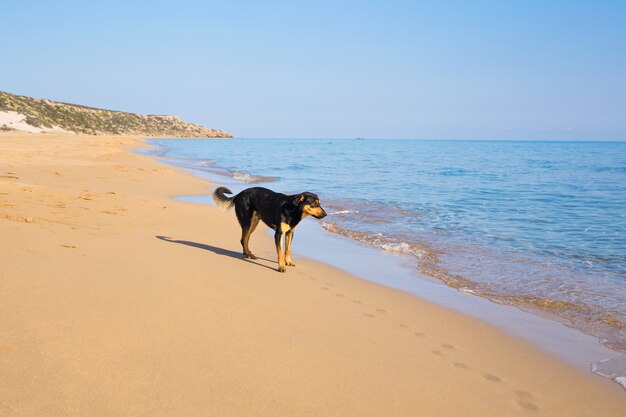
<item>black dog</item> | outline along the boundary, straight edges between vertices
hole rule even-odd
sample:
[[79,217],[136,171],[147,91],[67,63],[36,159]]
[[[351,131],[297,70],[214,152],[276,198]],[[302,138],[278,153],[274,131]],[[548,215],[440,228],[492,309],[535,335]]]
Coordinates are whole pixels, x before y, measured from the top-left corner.
[[[243,248],[244,258],[257,259],[248,248],[249,238],[256,228],[260,220],[275,231],[275,242],[278,259],[278,271],[285,272],[285,266],[295,266],[291,259],[290,250],[294,232],[299,222],[307,215],[311,215],[318,219],[324,218],[327,214],[320,205],[320,201],[316,194],[306,192],[296,195],[285,195],[260,187],[248,188],[233,197],[228,197],[224,194],[233,194],[228,188],[220,187],[214,191],[213,197],[216,203],[229,209],[234,205],[237,218],[242,228],[241,244]],[[285,234],[285,246],[283,252],[282,238]]]

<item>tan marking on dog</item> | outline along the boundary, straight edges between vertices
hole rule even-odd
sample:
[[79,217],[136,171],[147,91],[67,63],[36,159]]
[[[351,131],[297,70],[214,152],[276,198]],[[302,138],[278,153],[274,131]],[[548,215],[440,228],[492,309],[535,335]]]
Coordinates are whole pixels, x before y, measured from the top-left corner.
[[304,205],[303,210],[304,213],[315,216],[317,217],[322,216],[323,212],[321,208],[322,207],[316,207],[314,208],[307,204],[308,205]]
[[285,233],[291,230],[291,226],[289,224],[285,223],[281,223],[280,228],[282,233]]
[[283,239],[282,236],[276,248],[277,252],[278,264],[278,270],[281,272],[285,272],[286,268],[285,267],[285,257]]

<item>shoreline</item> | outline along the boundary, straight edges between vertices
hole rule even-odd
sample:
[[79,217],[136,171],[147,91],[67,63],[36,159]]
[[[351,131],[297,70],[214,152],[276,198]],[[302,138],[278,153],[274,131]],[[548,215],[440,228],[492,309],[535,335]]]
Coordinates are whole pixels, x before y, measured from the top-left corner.
[[[538,150],[532,145],[519,152],[509,171],[493,161],[482,169],[477,166],[477,153],[467,163],[457,157],[448,163],[441,162],[451,145],[411,141],[406,146],[400,141],[390,141],[388,155],[377,159],[398,164],[397,170],[380,162],[368,165],[369,154],[385,147],[386,141],[374,141],[369,146],[354,150],[354,140],[323,142],[276,139],[235,143],[224,141],[183,143],[170,140],[150,140],[152,144],[164,147],[165,156],[180,166],[208,172],[211,180],[223,183],[232,178],[245,182],[246,186],[261,185],[274,189],[294,192],[302,187],[313,189],[323,196],[330,215],[321,224],[327,230],[387,251],[411,255],[418,278],[426,275],[466,292],[552,319],[595,337],[607,347],[625,354],[623,287],[620,283],[619,213],[613,213],[623,198],[614,193],[618,186],[611,162],[600,158],[595,165],[586,160],[576,162],[576,147],[559,145],[540,147],[556,165],[553,181],[537,186],[537,195],[550,197],[532,197],[528,184],[534,175],[541,177],[548,168],[529,159]],[[318,160],[318,164],[308,165],[264,156],[263,149],[269,146],[281,146],[290,154],[300,149],[302,159]],[[568,194],[569,182],[578,183],[578,173],[583,171],[597,180],[581,189],[597,190]],[[417,152],[432,156],[423,166],[397,158],[402,147],[414,157]],[[333,148],[339,156],[355,151],[351,164],[344,164],[331,155]],[[531,202],[528,207],[521,208],[511,205],[518,194]],[[479,154],[491,150],[502,157],[503,151],[499,146],[484,145]],[[608,196],[602,202],[593,202],[604,187]],[[374,179],[361,178],[351,173],[361,171],[370,173]],[[413,198],[401,190],[424,189]],[[609,222],[600,221],[602,212],[614,214]],[[590,210],[590,216],[583,221],[575,213]],[[594,145],[590,151],[609,151],[604,145]],[[485,207],[478,210],[469,203],[474,199]],[[418,174],[411,176],[407,170],[414,164]],[[234,189],[240,190],[240,182],[235,180]],[[398,201],[398,207],[385,201]],[[358,170],[347,169],[352,163]],[[572,171],[570,165],[581,169]]]
[[393,289],[368,282],[321,263],[298,257],[298,266],[284,274],[275,273],[272,240],[263,233],[253,234],[252,243],[260,256],[257,262],[242,261],[239,256],[238,229],[234,215],[207,206],[170,199],[175,195],[204,195],[210,184],[183,171],[130,151],[147,143],[139,138],[1,134],[0,138],[2,171],[0,201],[3,261],[1,265],[0,340],[1,412],[8,415],[125,414],[166,415],[432,415],[620,415],[626,403],[622,388],[601,377],[580,370],[491,325]]
[[[293,250],[295,254],[336,267],[362,279],[406,292],[420,298],[498,326],[509,333],[529,341],[547,352],[585,369],[610,379],[626,388],[626,354],[602,343],[597,335],[587,333],[569,324],[564,318],[539,309],[526,308],[522,305],[499,303],[495,299],[459,289],[418,271],[411,267],[415,259],[406,255],[386,252],[338,233],[332,233],[314,221],[306,220],[300,226],[300,232]],[[269,183],[257,182],[252,183],[246,178],[242,178],[238,173],[213,164],[197,165],[192,158],[169,157],[167,145],[148,141],[155,148],[137,152],[184,170],[195,176],[220,185],[225,185],[233,190],[235,194],[244,188],[259,185],[272,187]],[[180,196],[176,199],[214,206],[211,195],[201,196]],[[336,253],[350,253],[350,261]]]

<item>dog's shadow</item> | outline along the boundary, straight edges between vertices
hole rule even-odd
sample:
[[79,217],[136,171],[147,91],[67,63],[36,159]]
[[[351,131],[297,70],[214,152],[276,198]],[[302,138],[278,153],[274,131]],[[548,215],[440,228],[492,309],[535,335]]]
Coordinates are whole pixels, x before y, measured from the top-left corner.
[[[243,258],[242,253],[206,244],[195,242],[183,240],[178,240],[165,236],[154,236],[158,239],[164,241],[193,247],[209,251],[219,255],[227,256],[232,258],[244,260],[251,263],[273,270],[274,268],[255,261],[256,260],[247,259]],[[257,257],[257,260],[261,260],[276,263],[276,261],[260,257]]]

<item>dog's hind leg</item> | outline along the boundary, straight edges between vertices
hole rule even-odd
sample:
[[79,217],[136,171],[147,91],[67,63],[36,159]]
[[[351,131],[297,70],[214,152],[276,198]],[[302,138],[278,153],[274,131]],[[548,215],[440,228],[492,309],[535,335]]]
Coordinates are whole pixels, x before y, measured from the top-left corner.
[[285,255],[283,249],[282,241],[283,233],[279,228],[275,233],[275,242],[278,260],[278,272],[286,272],[285,261]]
[[242,236],[240,242],[242,246],[243,250],[243,254],[245,258],[250,259],[257,259],[250,251],[248,245],[250,235],[255,229],[259,219],[256,215],[256,213],[243,205],[236,205],[235,208],[236,215],[241,227],[242,231]]
[[248,259],[256,259],[256,256],[252,254],[249,248],[249,240],[251,235],[255,230],[259,223],[260,219],[256,212],[254,212],[247,228],[242,226],[242,235],[241,242],[243,250],[244,257]]
[[294,266],[296,265],[292,262],[291,255],[291,245],[295,229],[292,229],[285,233],[285,264],[288,266]]

